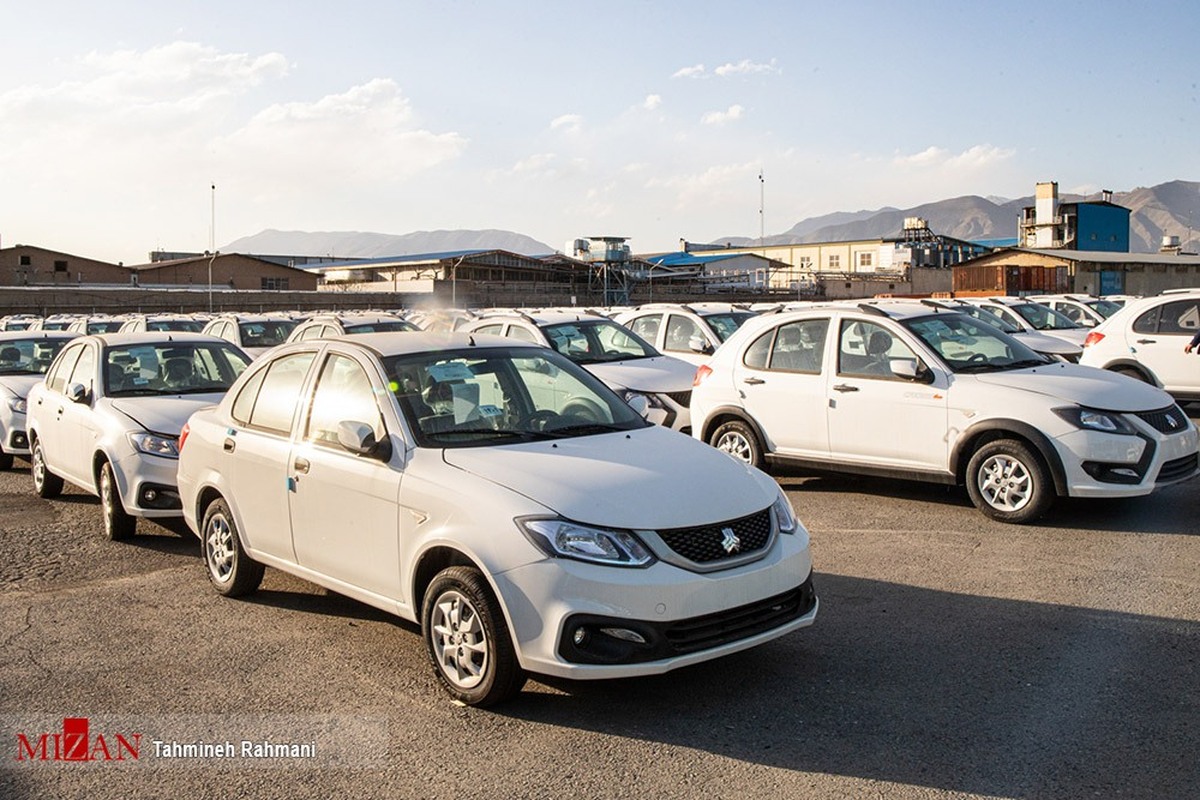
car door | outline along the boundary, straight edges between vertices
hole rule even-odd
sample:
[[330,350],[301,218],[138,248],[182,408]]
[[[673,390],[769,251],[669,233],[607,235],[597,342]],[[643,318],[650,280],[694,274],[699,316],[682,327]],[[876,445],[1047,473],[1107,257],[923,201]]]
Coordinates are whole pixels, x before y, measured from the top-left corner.
[[71,453],[71,448],[66,442],[62,418],[69,400],[65,396],[67,381],[87,343],[80,342],[69,345],[64,349],[47,374],[44,388],[39,391],[32,410],[37,422],[37,432],[45,462],[55,474],[63,475],[61,463],[65,461]]
[[825,406],[827,380],[823,369],[827,361],[829,316],[817,316],[772,327],[756,338],[746,349],[733,368],[734,387],[741,397],[743,406],[756,422],[766,439],[766,448],[769,453],[802,458],[825,458],[830,454]]
[[[97,379],[99,357],[97,344],[89,341],[81,347],[80,355],[66,380],[61,397],[61,405],[58,440],[65,449],[55,465],[59,475],[80,486],[94,488],[94,477],[92,473],[92,458],[101,435],[99,418],[95,406],[103,391]],[[83,386],[85,396],[78,402],[73,402],[67,394],[73,386]]]
[[842,316],[839,323],[828,394],[827,411],[830,453],[835,460],[881,467],[923,471],[945,471],[948,461],[949,445],[947,439],[947,380],[939,371],[934,385],[919,383],[896,376],[891,369],[892,360],[911,360],[923,363],[898,327],[851,316]]
[[653,346],[661,352],[663,351],[663,343],[661,339],[662,327],[662,312],[655,312],[641,315],[631,318],[624,324],[637,335]]
[[1194,393],[1200,389],[1200,358],[1194,353],[1184,353],[1184,347],[1200,327],[1200,297],[1191,297],[1164,303],[1148,310],[1135,319],[1127,336],[1131,348],[1136,353],[1138,360],[1150,369],[1169,392]]
[[343,421],[367,425],[378,442],[386,441],[390,435],[376,397],[391,398],[374,366],[364,363],[351,354],[331,349],[323,356],[304,416],[298,422],[298,435],[288,463],[291,480],[288,498],[296,560],[302,567],[380,597],[395,601],[400,595],[399,542],[399,493],[403,471],[392,463],[401,461],[404,447],[389,448],[386,459],[353,453],[338,442],[338,428]]
[[222,448],[226,457],[222,470],[228,477],[228,483],[236,493],[236,503],[243,534],[249,547],[288,561],[296,562],[289,513],[291,432],[317,352],[315,348],[297,353],[293,352],[275,359],[252,375],[241,387],[231,407],[232,424],[226,433]]

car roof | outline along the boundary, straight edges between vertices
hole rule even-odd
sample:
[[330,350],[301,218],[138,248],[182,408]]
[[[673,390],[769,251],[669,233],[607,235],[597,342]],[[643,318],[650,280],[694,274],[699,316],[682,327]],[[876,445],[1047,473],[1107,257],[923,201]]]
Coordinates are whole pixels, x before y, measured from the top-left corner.
[[18,340],[41,339],[71,339],[78,338],[81,334],[77,332],[69,332],[65,330],[49,330],[39,329],[37,330],[26,330],[0,331],[0,342]]
[[537,325],[552,325],[572,322],[595,321],[603,321],[612,322],[609,318],[582,310],[578,312],[572,312],[557,310],[537,311],[525,312],[511,311],[491,312],[471,321],[472,326],[500,320],[532,322]]
[[439,332],[415,331],[411,332],[379,332],[329,337],[289,343],[278,348],[279,353],[294,350],[302,350],[316,345],[333,342],[363,348],[385,357],[473,347],[485,349],[520,347],[541,350],[546,350],[542,346],[511,338],[488,334],[474,334],[458,332]]
[[118,347],[130,345],[164,343],[217,343],[223,345],[230,346],[229,341],[217,337],[200,333],[182,332],[167,332],[142,332],[134,333],[128,332],[120,333],[96,334],[80,338],[97,340],[107,347]]

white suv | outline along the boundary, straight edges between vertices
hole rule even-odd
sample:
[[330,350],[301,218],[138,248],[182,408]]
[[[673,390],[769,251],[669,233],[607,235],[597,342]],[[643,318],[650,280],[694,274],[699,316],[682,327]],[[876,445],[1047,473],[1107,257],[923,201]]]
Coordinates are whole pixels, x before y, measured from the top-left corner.
[[[180,444],[179,485],[186,521],[200,538],[209,579],[219,593],[232,596],[254,591],[269,565],[420,624],[433,668],[450,695],[467,704],[490,706],[519,691],[528,672],[591,679],[657,674],[752,647],[812,623],[817,613],[807,533],[774,480],[690,439],[648,423],[598,379],[553,350],[492,336],[423,333],[370,334],[284,345],[255,362],[220,405],[193,414]],[[584,406],[596,409],[601,418],[577,413]]]
[[31,469],[35,491],[43,498],[56,497],[63,489],[64,479],[100,497],[106,536],[114,540],[134,535],[137,518],[179,517],[181,513],[176,483],[177,439],[185,420],[196,409],[217,402],[251,360],[242,351],[224,340],[192,333],[118,333],[75,338],[60,351],[42,382],[31,389],[27,398]]
[[1200,355],[1185,352],[1184,348],[1200,328],[1200,288],[1165,292],[1161,295],[1128,301],[1123,308],[1092,330],[1086,341],[1081,363],[1125,374],[1161,387],[1181,401],[1200,401]]
[[899,303],[887,305],[832,305],[760,317],[745,324],[698,373],[692,404],[694,436],[750,464],[778,463],[966,485],[973,502],[985,515],[1005,522],[1029,522],[1047,510],[1057,496],[1124,497],[1148,494],[1159,486],[1197,475],[1197,429],[1165,392],[1129,378],[1040,356],[1015,339],[959,313]]

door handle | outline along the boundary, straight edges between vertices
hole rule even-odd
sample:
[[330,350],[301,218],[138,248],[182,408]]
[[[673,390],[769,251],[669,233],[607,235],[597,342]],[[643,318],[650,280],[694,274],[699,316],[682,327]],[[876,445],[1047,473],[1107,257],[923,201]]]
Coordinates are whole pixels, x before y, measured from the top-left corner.
[[297,457],[294,462],[293,467],[298,473],[306,474],[310,471],[311,464],[308,460],[302,457]]
[[766,382],[761,379],[754,377],[749,378],[745,378],[743,382],[750,385],[760,385]]
[[1150,339],[1140,339],[1135,341],[1139,344],[1147,344],[1156,343],[1156,340]]
[[859,388],[855,386],[846,384],[839,384],[832,387],[835,391],[846,393],[844,392],[855,392],[859,391]]
[[226,438],[223,443],[223,448],[224,452],[229,453],[233,453],[236,448],[236,442],[231,438]]

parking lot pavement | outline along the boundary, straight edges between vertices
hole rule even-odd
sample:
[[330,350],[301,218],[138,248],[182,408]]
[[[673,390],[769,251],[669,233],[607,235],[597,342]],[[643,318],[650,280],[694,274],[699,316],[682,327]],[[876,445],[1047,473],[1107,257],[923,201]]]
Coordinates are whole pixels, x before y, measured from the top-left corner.
[[[207,584],[194,538],[142,521],[132,542],[103,542],[97,500],[74,491],[51,503],[33,495],[26,463],[16,469],[0,475],[0,721],[0,797],[550,797],[863,797],[1181,797],[1200,784],[1200,591],[1200,484],[1191,481],[1134,501],[1061,502],[1039,526],[1007,526],[982,518],[959,489],[878,480],[777,474],[812,535],[821,610],[815,626],[753,650],[656,678],[583,684],[531,682],[517,700],[492,712],[457,707],[439,689],[415,627],[271,569],[260,593],[242,602],[219,598]],[[88,718],[94,734],[142,734],[138,759],[82,763],[19,759],[22,740],[62,731],[65,718]],[[315,759],[156,758],[148,739],[167,736],[199,740],[316,742]]]

